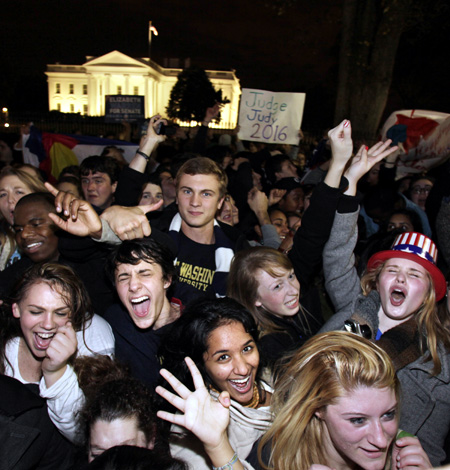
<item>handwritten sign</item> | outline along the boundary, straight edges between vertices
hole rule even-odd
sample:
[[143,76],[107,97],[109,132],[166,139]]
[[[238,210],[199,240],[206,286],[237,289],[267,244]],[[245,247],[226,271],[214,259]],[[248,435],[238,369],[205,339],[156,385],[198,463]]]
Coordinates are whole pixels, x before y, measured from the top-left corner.
[[305,97],[305,93],[294,93],[272,92],[263,90],[249,89],[243,89],[241,97],[239,117],[240,130],[238,135],[241,140],[255,141],[269,143],[298,144],[299,140],[298,132],[300,128],[302,119]]
[[145,119],[144,110],[144,96],[130,95],[105,95],[105,122],[120,122],[125,121],[130,122]]

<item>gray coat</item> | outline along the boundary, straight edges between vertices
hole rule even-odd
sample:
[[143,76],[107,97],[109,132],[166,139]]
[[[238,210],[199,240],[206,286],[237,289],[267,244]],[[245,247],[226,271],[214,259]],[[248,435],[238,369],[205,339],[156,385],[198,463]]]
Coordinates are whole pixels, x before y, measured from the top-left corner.
[[[438,466],[445,458],[444,443],[450,428],[450,354],[440,347],[439,352],[442,369],[438,375],[432,377],[431,372],[433,365],[432,361],[425,362],[423,356],[396,371],[402,387],[400,428],[417,436],[428,455],[433,466]],[[324,268],[326,288],[335,306],[337,312],[324,326],[320,332],[343,329],[344,321],[356,314],[360,319],[364,319],[375,333],[378,328],[378,313],[381,304],[378,293],[374,291],[366,297],[362,295],[359,281],[354,264],[353,250],[356,243],[357,233],[356,225],[358,212],[349,214],[336,214],[332,232],[324,251]]]

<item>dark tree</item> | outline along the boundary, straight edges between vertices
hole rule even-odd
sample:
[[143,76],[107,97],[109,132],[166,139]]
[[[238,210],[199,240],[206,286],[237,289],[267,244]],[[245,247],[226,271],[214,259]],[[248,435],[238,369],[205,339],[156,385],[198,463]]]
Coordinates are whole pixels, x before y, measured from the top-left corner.
[[339,66],[338,89],[335,112],[335,124],[348,117],[352,122],[353,133],[358,138],[375,138],[377,133],[386,104],[391,84],[396,57],[400,39],[403,33],[413,28],[424,27],[434,16],[448,12],[444,2],[439,0],[366,0],[362,2],[357,0],[344,0]]
[[[169,118],[175,119],[176,118],[182,121],[193,121],[201,122],[205,116],[206,109],[213,106],[217,103],[224,104],[231,102],[226,97],[222,99],[222,91],[214,88],[205,71],[198,67],[192,66],[182,71],[178,76],[178,79],[171,91],[169,103],[166,109]],[[220,113],[214,121],[220,122]]]
[[[342,17],[335,20],[341,22],[339,65],[334,121],[335,125],[345,118],[352,120],[352,134],[357,139],[376,139],[377,134],[390,92],[394,69],[397,58],[400,41],[405,37],[405,33],[418,37],[438,28],[443,31],[448,30],[448,15],[450,7],[448,0],[339,0],[338,4],[342,5]],[[266,0],[266,5],[274,9],[278,15],[289,14],[290,7],[295,3],[302,3],[304,0]],[[406,84],[410,89],[409,96],[418,92],[417,87],[412,91],[413,80],[409,79]],[[417,62],[413,57],[411,63]]]

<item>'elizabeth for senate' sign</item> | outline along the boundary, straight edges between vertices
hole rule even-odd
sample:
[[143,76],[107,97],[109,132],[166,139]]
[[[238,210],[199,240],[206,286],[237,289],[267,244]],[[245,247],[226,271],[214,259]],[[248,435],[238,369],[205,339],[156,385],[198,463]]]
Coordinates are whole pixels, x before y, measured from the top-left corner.
[[305,93],[294,93],[272,92],[263,90],[249,89],[243,89],[240,104],[239,120],[240,130],[238,135],[241,140],[256,141],[270,143],[281,143],[298,145],[299,140],[298,134],[301,124],[305,98]]

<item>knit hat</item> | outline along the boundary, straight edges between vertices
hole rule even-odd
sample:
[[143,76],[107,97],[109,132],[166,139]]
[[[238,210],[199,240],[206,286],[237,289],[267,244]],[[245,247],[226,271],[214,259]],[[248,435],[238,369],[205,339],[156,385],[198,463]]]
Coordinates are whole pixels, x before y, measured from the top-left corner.
[[406,232],[399,235],[395,240],[391,250],[381,251],[373,255],[369,260],[367,266],[367,270],[371,270],[384,261],[394,258],[408,259],[417,263],[427,270],[433,280],[437,301],[443,298],[446,292],[447,287],[444,275],[436,265],[438,251],[433,241],[425,235],[415,232]]

